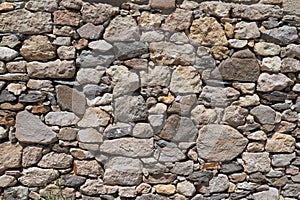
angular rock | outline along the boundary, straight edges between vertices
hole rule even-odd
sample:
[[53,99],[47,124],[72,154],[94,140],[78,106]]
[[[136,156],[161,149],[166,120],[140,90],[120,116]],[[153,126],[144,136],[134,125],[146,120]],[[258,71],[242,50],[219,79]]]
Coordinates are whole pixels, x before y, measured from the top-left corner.
[[104,93],[107,92],[111,92],[112,90],[111,86],[109,86],[105,84],[95,85],[89,84],[85,86],[84,85],[83,91],[87,98],[91,99],[92,98],[99,96]]
[[245,170],[245,172],[249,173],[258,172],[269,172],[271,168],[270,167],[270,163],[271,161],[269,157],[269,153],[265,152],[261,153],[252,153],[244,152],[242,155],[243,162],[243,166]]
[[26,111],[22,111],[17,114],[16,121],[16,132],[15,134],[17,139],[21,142],[28,143],[32,143],[49,144],[55,142],[57,139],[56,134],[53,132],[34,115]]
[[273,155],[272,160],[272,166],[277,167],[285,167],[291,164],[291,161],[296,158],[296,154],[294,153],[290,154],[277,154]]
[[78,187],[82,185],[83,185],[86,180],[86,178],[80,176],[72,175],[66,174],[68,175],[63,175],[61,176],[62,180],[61,184],[64,186],[71,187]]
[[227,161],[231,160],[239,155],[243,151],[249,141],[241,135],[237,130],[230,127],[226,125],[220,125],[214,124],[216,125],[206,125],[200,129],[199,134],[197,141],[197,149],[199,157],[206,160],[211,161]]
[[27,87],[34,90],[49,91],[53,91],[54,89],[51,81],[47,80],[40,80],[30,79],[27,83]]
[[106,126],[108,123],[110,119],[110,115],[100,108],[98,107],[90,107],[88,108],[87,108],[82,118],[78,123],[78,126],[81,127],[91,127]]
[[68,60],[75,59],[76,55],[76,51],[75,47],[71,46],[61,46],[57,49],[57,53],[59,58],[64,60]]
[[137,185],[141,183],[142,179],[142,162],[138,159],[129,158],[123,157],[113,157],[109,162],[105,164],[105,170],[104,177],[103,179],[105,184],[110,185],[117,185],[115,184],[122,185]]
[[86,102],[85,97],[82,93],[75,89],[67,86],[62,85],[58,85],[56,88],[57,100],[58,103],[63,110],[71,111],[80,116],[80,115],[84,114],[86,107]]
[[228,4],[221,2],[211,2],[205,1],[207,2],[202,2],[200,5],[200,10],[205,13],[209,15],[221,18],[224,17],[229,17],[231,8],[232,6],[229,4]]
[[117,13],[118,9],[108,4],[97,3],[93,4],[92,3],[85,2],[82,7],[81,10],[82,18],[84,22],[88,23],[92,23],[96,25],[101,24],[108,20],[109,19]]
[[287,45],[294,42],[298,40],[298,36],[296,27],[284,26],[281,27],[267,30],[263,30],[262,33],[262,38],[269,42],[275,43],[281,45]]
[[281,61],[280,57],[276,56],[272,57],[267,57],[262,59],[261,69],[262,71],[275,72],[279,72],[281,67]]
[[104,134],[106,138],[110,139],[114,139],[119,138],[125,136],[131,135],[132,131],[132,126],[130,124],[122,123],[118,123],[110,125],[105,129],[105,130]]
[[18,179],[23,185],[31,187],[37,187],[41,186],[42,187],[58,178],[59,174],[58,171],[51,169],[43,169],[35,167],[30,167],[32,168],[24,169],[23,171],[23,175]]
[[217,46],[215,45],[222,46],[226,46],[228,42],[227,41],[225,33],[222,27],[217,21],[215,18],[211,17],[205,17],[203,18],[197,19],[193,21],[190,31],[189,38],[198,45],[209,46]]
[[1,176],[0,177],[0,188],[4,188],[14,186],[17,182],[17,181],[13,176],[3,175]]
[[222,192],[226,191],[229,187],[229,181],[226,175],[220,174],[217,176],[212,178],[209,182],[208,191],[212,193],[221,192]]
[[139,40],[140,36],[139,31],[139,29],[136,22],[133,17],[129,16],[121,17],[123,16],[117,16],[111,21],[109,25],[106,29],[104,35],[104,39],[111,42],[118,42],[134,41]]
[[[84,194],[91,196],[94,195],[105,194],[106,192],[106,191],[103,185],[103,182],[98,180],[92,180],[88,179],[85,183],[85,184],[80,187],[80,191],[83,195]],[[90,199],[89,197],[88,199]]]
[[293,83],[293,81],[289,78],[283,74],[279,73],[280,74],[275,74],[261,73],[258,79],[257,87],[257,91],[266,92],[270,92],[276,90],[282,90],[288,86],[292,85]]
[[276,153],[283,153],[281,152],[287,153],[291,153],[294,151],[295,147],[295,138],[290,135],[278,133],[274,133],[271,138],[268,139],[266,144],[265,148],[267,152]]
[[256,23],[254,22],[246,23],[248,22],[240,22],[236,24],[234,32],[235,32],[235,38],[238,39],[249,39],[258,38],[260,37],[260,33]]
[[286,45],[288,46],[283,48],[282,47],[281,56],[284,57],[299,58],[300,60],[300,45],[293,44],[288,44],[290,45]]
[[172,32],[176,32],[186,30],[188,30],[191,25],[192,17],[192,11],[190,11],[182,9],[176,9],[176,11],[171,14],[166,18],[164,23],[161,26],[163,30],[166,30]]
[[[6,61],[10,61],[12,60],[19,55],[17,51],[14,50],[7,47],[0,47],[0,60]],[[1,27],[1,23],[0,25]]]
[[229,80],[246,81],[253,82],[257,81],[258,77],[259,77],[260,71],[259,65],[255,56],[250,50],[242,50],[235,53],[234,53],[232,57],[222,62],[221,63],[217,69],[212,72],[214,76],[220,77],[224,80]]
[[54,0],[31,0],[27,2],[25,6],[26,9],[32,11],[39,11],[52,12],[56,10],[57,10],[58,6],[57,2]]
[[145,139],[125,138],[121,138],[119,139],[109,140],[105,140],[101,146],[100,145],[100,150],[101,152],[113,155],[117,155],[131,157],[145,157],[150,156],[153,152],[153,139]]
[[247,109],[242,108],[238,106],[230,106],[225,108],[223,119],[226,123],[234,127],[236,127],[244,124],[246,120],[248,113]]
[[76,64],[81,67],[94,67],[101,66],[108,67],[114,60],[115,56],[112,54],[105,54],[96,50],[91,51],[87,50],[83,50],[80,55],[76,60]]
[[6,199],[10,199],[27,200],[28,198],[29,192],[29,188],[27,187],[21,186],[18,186],[14,187],[10,187],[4,190],[4,198]]
[[191,66],[179,66],[173,71],[171,80],[170,85],[170,90],[174,93],[178,93],[182,94],[189,93],[200,93],[201,91],[202,82],[200,76],[195,68]]
[[259,123],[264,124],[275,124],[276,122],[276,113],[271,107],[263,105],[258,105],[260,106],[257,106],[250,111],[250,115],[251,113]]
[[191,118],[195,124],[212,124],[217,118],[217,114],[215,110],[214,109],[210,109],[206,108],[202,105],[197,105],[191,112]]
[[137,123],[134,127],[132,131],[132,136],[139,138],[149,138],[153,136],[153,130],[151,126],[149,125],[151,124],[145,123]]
[[300,194],[300,184],[293,184],[290,183],[286,184],[283,188],[283,195],[286,197],[298,197]]
[[71,167],[71,166],[73,162],[73,157],[70,155],[63,153],[59,153],[51,152],[47,154],[43,156],[43,157],[38,164],[39,167],[44,168],[62,169],[68,168]]
[[44,150],[40,147],[32,146],[28,146],[23,149],[22,160],[22,166],[26,168],[35,164],[42,158],[42,150]]
[[6,90],[2,90],[0,94],[0,103],[7,102],[11,102],[16,100],[16,97],[8,91]]
[[255,44],[254,49],[255,53],[259,55],[266,56],[272,56],[279,55],[279,54],[281,50],[280,46],[272,43],[263,42],[259,42]]
[[124,95],[114,99],[114,111],[115,121],[118,122],[132,122],[141,121],[147,119],[147,110],[145,102],[142,96],[134,96]]
[[300,61],[296,59],[292,58],[284,58],[282,61],[281,68],[281,72],[284,73],[295,72],[293,73],[300,71]]
[[149,47],[150,53],[150,57],[153,62],[158,64],[159,65],[185,65],[185,66],[189,65],[193,65],[195,62],[195,51],[193,46],[189,44],[176,44],[168,42],[152,42]]
[[52,31],[52,26],[51,13],[43,12],[37,12],[33,13],[24,9],[19,9],[10,12],[2,13],[0,15],[0,32],[14,32],[26,34],[38,34],[50,32]]
[[142,71],[140,72],[141,84],[142,88],[144,86],[148,86],[152,87],[159,86],[165,87],[169,86],[169,85],[171,78],[171,71],[169,67],[167,66],[155,66],[153,67],[148,67],[148,70],[146,71]]
[[79,25],[81,17],[80,15],[74,12],[69,11],[65,10],[58,10],[53,13],[54,19],[54,24],[60,25],[77,26]]
[[5,142],[0,144],[0,151],[4,153],[1,153],[0,156],[0,171],[1,173],[10,168],[17,168],[21,166],[21,160],[23,147],[18,144],[12,144],[9,142]]
[[59,112],[49,112],[45,117],[45,123],[49,125],[66,126],[75,125],[79,120],[79,119],[74,113],[63,111]]
[[76,69],[75,68],[74,61],[63,61],[57,60],[55,61],[51,61],[46,63],[36,62],[30,62],[26,64],[27,70],[28,73],[31,78],[73,78],[75,74]]
[[102,75],[103,77],[104,71],[90,68],[81,68],[77,73],[76,79],[79,83],[79,84],[83,85],[88,83],[92,83],[97,84],[100,82]]
[[141,16],[138,17],[138,21],[139,27],[143,30],[150,30],[159,28],[161,24],[165,17],[162,15],[158,13],[142,12]]
[[168,146],[161,148],[157,148],[155,151],[154,155],[157,160],[161,162],[176,162],[181,161],[185,159],[186,159],[186,157],[184,153],[180,149],[175,146]]
[[87,161],[83,161],[75,160],[74,163],[74,171],[75,175],[84,176],[88,176],[93,177],[102,176],[104,172],[102,168],[96,160]]
[[116,51],[116,57],[120,60],[125,60],[141,56],[142,55],[148,53],[148,47],[145,43],[136,41],[137,42],[118,42],[114,43],[114,44]]
[[104,27],[101,25],[95,26],[95,25],[91,23],[88,23],[82,26],[78,29],[77,30],[77,31],[80,36],[80,37],[88,39],[99,39],[102,34],[104,30]]
[[190,161],[182,162],[176,162],[174,167],[171,170],[171,172],[176,174],[181,175],[187,176],[191,174],[192,174],[193,170],[193,161],[189,160]]
[[275,5],[249,5],[251,6],[245,5],[237,4],[233,6],[232,15],[232,17],[240,17],[247,20],[254,21],[263,20],[267,19],[271,17],[277,18],[281,18],[283,14],[282,10],[279,6]]

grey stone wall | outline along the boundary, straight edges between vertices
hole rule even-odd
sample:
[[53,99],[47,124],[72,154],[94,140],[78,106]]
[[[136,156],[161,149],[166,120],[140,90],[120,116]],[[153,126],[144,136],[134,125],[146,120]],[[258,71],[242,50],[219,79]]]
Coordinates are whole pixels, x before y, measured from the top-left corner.
[[14,0],[2,0],[0,6],[0,200],[53,199],[134,199],[219,200],[223,199],[286,200],[300,199],[300,122],[300,60],[300,0],[230,0],[216,1],[134,0],[128,1],[36,0],[22,1]]

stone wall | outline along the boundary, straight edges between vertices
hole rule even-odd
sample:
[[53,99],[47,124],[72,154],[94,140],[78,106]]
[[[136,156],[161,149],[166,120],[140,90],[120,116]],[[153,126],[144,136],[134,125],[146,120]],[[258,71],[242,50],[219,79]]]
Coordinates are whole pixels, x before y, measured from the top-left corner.
[[300,0],[233,0],[213,1],[137,0],[125,1],[39,0],[2,0],[0,7],[0,199],[6,200],[47,199],[134,199],[219,200],[223,199],[286,200],[300,199],[300,97],[300,47],[299,43],[300,29]]

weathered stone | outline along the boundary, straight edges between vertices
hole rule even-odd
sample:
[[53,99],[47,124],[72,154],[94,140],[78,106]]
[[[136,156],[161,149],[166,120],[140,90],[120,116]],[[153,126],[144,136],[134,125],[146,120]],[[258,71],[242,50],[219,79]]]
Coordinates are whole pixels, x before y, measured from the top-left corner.
[[158,161],[163,162],[176,162],[184,160],[186,157],[184,153],[180,149],[175,146],[172,146],[172,143],[171,146],[167,146],[162,148],[157,148],[154,154],[155,157]]
[[112,20],[109,25],[106,29],[104,35],[104,39],[111,42],[118,42],[118,41],[122,42],[139,40],[140,36],[139,31],[139,29],[135,20],[131,16],[121,17],[123,16],[118,16]]
[[279,72],[281,67],[281,61],[280,57],[276,56],[272,57],[267,57],[262,59],[261,69],[262,71],[273,72]]
[[273,155],[272,160],[272,166],[279,167],[285,167],[291,164],[291,161],[296,158],[296,154],[294,153],[290,154],[277,154]]
[[122,123],[117,123],[115,124],[109,125],[105,130],[104,134],[106,138],[111,139],[119,138],[125,136],[131,135],[132,131],[132,126],[130,124]]
[[96,25],[98,24],[102,24],[103,23],[109,19],[117,13],[118,9],[108,4],[103,4],[99,3],[93,4],[86,2],[84,2],[81,10],[82,16],[83,21],[87,23],[92,23]]
[[110,65],[114,60],[114,58],[115,58],[113,54],[109,54],[107,55],[96,50],[91,51],[85,50],[83,50],[80,55],[76,60],[76,64],[80,66],[81,67],[93,67],[102,66],[106,67]]
[[43,156],[43,157],[38,164],[39,167],[44,168],[62,169],[71,167],[71,166],[73,162],[73,157],[69,155],[64,153],[60,153],[50,152],[50,153]]
[[193,196],[196,192],[196,188],[195,187],[192,183],[188,181],[183,181],[185,182],[181,182],[177,184],[176,192],[177,191],[179,193],[184,195],[185,196],[189,197]]
[[222,46],[226,46],[228,42],[227,41],[224,30],[223,30],[222,26],[218,23],[216,19],[212,17],[206,17],[194,20],[190,29],[189,39],[190,38],[194,42],[199,45],[208,46],[217,46],[215,45]]
[[229,187],[229,181],[226,175],[222,174],[220,174],[217,176],[212,178],[209,182],[209,183],[208,187],[205,187],[206,190],[211,193],[222,192],[226,191]]
[[27,83],[27,87],[34,90],[49,91],[53,91],[54,89],[51,81],[47,80],[40,80],[30,79]]
[[172,35],[169,40],[170,42],[179,43],[189,43],[189,40],[186,34],[182,32],[176,32],[173,34]]
[[278,133],[276,133],[272,135],[272,137],[268,139],[266,144],[265,148],[267,152],[275,153],[279,153],[283,152],[287,153],[291,153],[294,151],[295,147],[295,138],[294,138],[290,135]]
[[173,9],[175,8],[175,5],[176,1],[174,0],[167,0],[162,2],[158,0],[152,0],[150,5],[152,5],[150,6],[154,9],[160,9],[164,10]]
[[164,19],[164,16],[158,13],[153,14],[155,13],[146,12],[142,12],[142,13],[140,17],[138,17],[138,23],[139,27],[143,30],[148,30],[152,29],[159,28],[161,24]]
[[116,121],[125,122],[130,122],[141,121],[147,118],[147,110],[145,102],[142,96],[132,96],[124,95],[114,99],[115,108],[114,112],[115,118]]
[[[186,93],[200,93],[201,91],[202,82],[200,76],[195,68],[191,66],[179,66],[173,71],[171,80],[170,85],[170,90],[175,93],[185,94]],[[184,80],[183,82],[181,81]]]
[[30,91],[26,94],[21,94],[19,98],[19,102],[24,103],[29,103],[42,102],[46,97],[45,93],[43,93],[39,91]]
[[26,90],[26,86],[24,84],[10,83],[7,87],[7,89],[8,91],[13,93],[15,95],[20,95],[21,93],[22,92]]
[[289,44],[288,46],[287,44],[287,47],[282,48],[281,52],[281,56],[284,57],[299,58],[300,60],[300,45],[293,44]]
[[13,176],[3,175],[1,176],[0,177],[0,188],[4,188],[14,186],[17,182],[17,181]]
[[74,12],[69,11],[65,10],[58,10],[53,13],[54,19],[54,24],[62,25],[77,26],[79,25],[81,17],[80,15]]
[[249,50],[242,50],[237,52],[232,56],[232,57],[222,62],[217,69],[213,71],[213,75],[221,78],[225,80],[230,80],[247,81],[254,82],[258,79],[260,71],[259,65],[254,54]]
[[89,144],[90,143],[96,143],[101,144],[99,143],[103,142],[103,137],[101,133],[99,133],[96,129],[90,128],[86,128],[88,129],[83,129],[79,130],[77,136],[77,140],[80,142]]
[[223,119],[226,123],[234,127],[236,127],[244,124],[246,120],[246,116],[247,116],[248,112],[247,110],[238,106],[230,106],[225,108]]
[[0,75],[0,80],[11,81],[17,81],[15,80],[23,81],[27,81],[29,78],[27,74],[23,73],[5,73],[7,74]]
[[22,166],[24,167],[28,167],[33,165],[37,163],[42,157],[42,150],[44,150],[40,147],[32,146],[28,146],[23,149],[22,160]]
[[[70,151],[71,155],[75,158],[81,160],[91,159],[95,157],[94,156],[92,152],[91,154],[92,150],[91,152],[86,150],[83,150],[79,148],[71,148]],[[81,148],[84,148],[85,146],[80,145]],[[88,147],[90,147],[89,145]]]
[[27,200],[28,198],[29,192],[29,188],[27,187],[21,186],[18,186],[14,187],[10,187],[4,190],[4,198],[8,200],[8,199],[11,200],[9,199]]
[[300,61],[296,59],[292,58],[285,58],[282,60],[281,67],[281,72],[283,73],[296,72],[300,71]]
[[176,191],[176,187],[173,185],[165,185],[159,184],[161,185],[155,185],[154,187],[156,192],[160,194],[166,195],[170,195],[175,193]]
[[286,184],[283,188],[283,195],[286,197],[298,197],[300,194],[300,184],[293,184],[290,183]]
[[12,3],[1,3],[0,6],[0,11],[9,11],[14,9],[14,4]]
[[153,152],[153,139],[145,139],[125,138],[121,138],[119,139],[109,140],[105,140],[101,146],[100,145],[100,150],[101,152],[113,155],[120,155],[131,157],[145,157],[150,156]]
[[61,1],[60,1],[59,5],[65,7],[63,8],[71,9],[80,10],[82,6],[82,0],[63,0]]
[[189,160],[190,161],[182,162],[176,162],[174,167],[171,170],[171,172],[179,175],[183,175],[187,176],[191,174],[192,174],[193,170],[193,161]]
[[240,94],[238,91],[233,88],[229,87],[224,88],[220,87],[205,86],[202,91],[200,95],[200,98],[204,100],[205,104],[213,107],[219,106],[223,107],[228,106],[232,102],[235,100],[237,100]]
[[82,185],[86,180],[86,178],[80,176],[72,175],[66,174],[68,175],[63,175],[61,176],[62,180],[61,184],[64,186],[71,187],[78,187]]
[[235,29],[235,38],[240,39],[249,39],[258,38],[260,37],[260,33],[256,23],[254,22],[247,23],[245,22],[240,22],[236,24]]
[[25,6],[26,9],[32,11],[39,11],[52,12],[56,10],[57,10],[58,6],[56,1],[54,0],[31,0],[27,2]]
[[142,162],[138,159],[129,158],[121,157],[113,157],[109,162],[105,164],[105,170],[104,177],[103,179],[105,184],[112,185],[137,185],[141,183],[142,179]]
[[298,40],[298,36],[296,27],[284,26],[281,27],[268,30],[263,30],[262,33],[262,38],[263,38],[268,42],[272,42],[281,45],[287,45]]
[[16,121],[16,132],[15,134],[17,139],[22,142],[27,143],[34,143],[47,144],[55,142],[57,140],[56,135],[55,133],[40,121],[37,117],[26,111],[22,111],[17,114]]
[[103,182],[98,180],[92,180],[88,179],[85,183],[85,184],[80,187],[80,191],[82,194],[91,195],[89,196],[94,195],[105,194],[106,192],[106,191],[103,185]]
[[267,19],[271,17],[277,18],[281,18],[283,14],[282,10],[279,6],[271,5],[249,5],[251,6],[238,4],[233,6],[232,15],[232,17],[240,17],[247,20],[252,20],[256,21],[259,20],[263,20]]
[[221,2],[202,2],[200,5],[200,10],[203,12],[212,16],[223,18],[221,17],[229,17],[230,13],[231,6],[232,5]]
[[270,163],[271,161],[269,157],[269,153],[265,152],[261,153],[252,153],[244,152],[242,155],[243,162],[243,166],[245,170],[247,173],[260,172],[269,172],[270,170]]
[[74,59],[76,56],[76,52],[75,47],[71,46],[62,46],[58,48],[57,51],[58,56],[60,59],[69,60]]
[[[0,60],[6,61],[10,61],[12,60],[19,55],[17,51],[14,50],[7,47],[0,47]],[[1,23],[0,25],[1,27]]]
[[293,84],[293,81],[283,74],[279,73],[280,74],[275,74],[261,73],[258,79],[257,90],[259,91],[266,92],[270,92],[276,90],[282,90],[288,86]]
[[202,105],[197,105],[191,112],[191,118],[195,124],[211,124],[216,120],[217,116],[217,114],[215,110],[213,109],[208,109],[206,108]]
[[16,99],[16,98],[13,94],[9,93],[10,92],[6,90],[2,90],[0,94],[0,103],[7,102],[15,101]]
[[63,111],[59,112],[49,112],[45,117],[45,123],[49,125],[67,126],[74,125],[79,121],[79,119],[74,113]]
[[157,66],[151,67],[149,66],[147,71],[142,71],[140,72],[141,84],[142,88],[144,86],[156,87],[154,86],[161,86],[165,87],[169,86],[169,85],[171,78],[171,71],[169,67],[167,66]]
[[19,180],[23,185],[31,187],[41,186],[41,187],[55,180],[59,175],[58,171],[51,169],[43,169],[35,167],[30,167],[32,168],[25,169],[23,170],[23,174],[19,179]]
[[109,114],[105,112],[105,111],[98,107],[89,107],[91,108],[87,108],[82,118],[78,123],[78,126],[81,127],[91,127],[106,126],[108,123],[110,119],[110,118]]
[[80,115],[84,114],[86,106],[86,102],[85,98],[83,94],[77,90],[73,88],[71,88],[67,86],[62,85],[58,85],[56,88],[57,100],[58,103],[63,110],[71,111],[80,116]]
[[71,37],[56,37],[54,41],[52,42],[54,45],[63,46],[70,46],[71,44]]
[[101,25],[95,26],[95,25],[91,23],[88,23],[82,26],[78,29],[77,30],[77,31],[80,36],[80,37],[88,39],[99,39],[104,30],[104,27]]
[[276,113],[271,107],[263,105],[260,105],[254,108],[250,111],[250,115],[251,113],[259,123],[264,124],[275,124],[276,122]]
[[38,34],[50,32],[52,31],[52,26],[51,13],[43,12],[37,12],[33,13],[24,9],[17,9],[19,10],[10,11],[12,12],[1,13],[0,18],[0,32],[17,32],[25,34]]
[[222,60],[227,58],[230,52],[227,47],[221,46],[214,46],[211,48],[211,52],[214,58],[218,60]]
[[229,47],[240,49],[246,46],[247,44],[247,40],[230,39],[229,41],[228,39],[228,43]]
[[[200,158],[210,161],[227,161],[231,160],[240,154],[244,149],[248,142],[248,140],[241,135],[238,131],[226,125],[206,125],[200,129],[199,135],[197,141],[197,147],[198,153]],[[232,146],[236,147],[233,150]]]
[[97,84],[100,82],[102,75],[103,77],[104,71],[90,68],[81,68],[77,73],[76,79],[81,85],[90,83]]
[[266,56],[274,56],[279,54],[281,50],[280,46],[272,43],[263,42],[259,42],[255,44],[254,49],[255,53],[259,55]]
[[165,20],[161,27],[164,31],[165,30],[172,32],[175,32],[184,30],[188,30],[191,25],[192,17],[192,11],[185,10],[181,9],[176,9],[176,11],[169,15]]
[[30,62],[26,64],[27,69],[28,73],[31,78],[73,78],[75,74],[75,68],[74,61],[63,61],[58,60],[54,61],[51,61],[46,63],[36,62]]
[[142,55],[148,53],[148,47],[145,43],[136,41],[137,42],[118,42],[114,43],[115,48],[116,52],[116,57],[120,60],[125,60],[141,56]]
[[84,176],[96,177],[102,175],[103,175],[104,172],[102,168],[96,160],[87,161],[83,161],[75,160],[74,163],[74,171],[75,175]]
[[0,155],[0,172],[4,172],[6,169],[13,168],[17,168],[21,166],[22,149],[24,148],[18,144],[12,144],[9,142],[5,142],[0,144],[0,150],[1,152],[5,152]]

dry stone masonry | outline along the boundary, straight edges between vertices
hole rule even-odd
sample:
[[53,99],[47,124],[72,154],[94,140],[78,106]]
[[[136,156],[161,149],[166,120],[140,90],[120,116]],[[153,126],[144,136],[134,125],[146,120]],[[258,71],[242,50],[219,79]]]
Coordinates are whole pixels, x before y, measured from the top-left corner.
[[300,0],[223,0],[219,1],[201,0],[0,0],[0,200],[73,200],[77,199],[88,200],[104,199],[173,200],[296,200],[300,198]]

